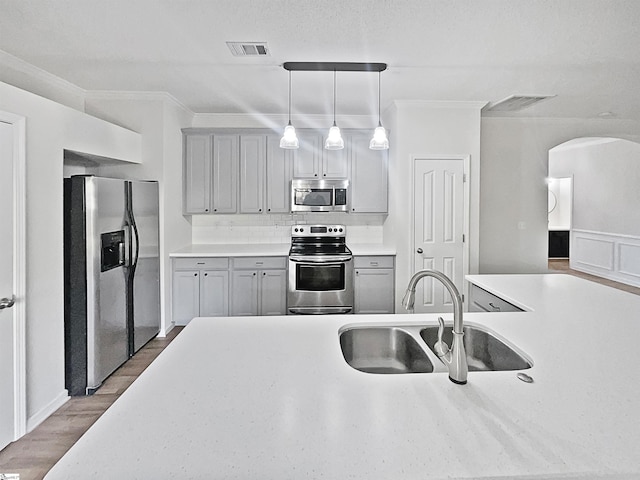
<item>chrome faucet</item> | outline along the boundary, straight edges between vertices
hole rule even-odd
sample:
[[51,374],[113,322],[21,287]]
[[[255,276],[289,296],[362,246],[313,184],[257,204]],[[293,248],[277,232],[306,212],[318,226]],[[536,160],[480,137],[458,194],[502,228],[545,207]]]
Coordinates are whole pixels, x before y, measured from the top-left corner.
[[407,310],[413,311],[415,299],[415,291],[418,281],[424,277],[432,277],[437,279],[446,287],[450,294],[453,302],[454,311],[453,339],[451,349],[442,339],[444,328],[444,320],[439,316],[438,340],[434,346],[435,353],[443,362],[448,367],[449,373],[449,379],[456,384],[466,384],[467,380],[468,368],[463,341],[463,316],[462,299],[460,294],[454,283],[444,274],[435,270],[420,270],[414,274],[410,280],[404,297],[402,301],[403,307]]

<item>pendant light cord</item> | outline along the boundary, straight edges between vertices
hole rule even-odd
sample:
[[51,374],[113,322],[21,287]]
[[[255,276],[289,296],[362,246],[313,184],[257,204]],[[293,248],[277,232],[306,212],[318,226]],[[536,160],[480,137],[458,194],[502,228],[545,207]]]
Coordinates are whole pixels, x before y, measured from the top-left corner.
[[291,100],[292,96],[291,89],[291,70],[289,70],[289,93],[288,118],[289,124],[291,124]]
[[380,76],[380,72],[378,72],[378,100],[379,126],[381,126],[381,90],[380,81],[381,83]]
[[333,117],[334,123],[333,121],[334,127],[336,124],[336,71],[334,68],[333,95]]

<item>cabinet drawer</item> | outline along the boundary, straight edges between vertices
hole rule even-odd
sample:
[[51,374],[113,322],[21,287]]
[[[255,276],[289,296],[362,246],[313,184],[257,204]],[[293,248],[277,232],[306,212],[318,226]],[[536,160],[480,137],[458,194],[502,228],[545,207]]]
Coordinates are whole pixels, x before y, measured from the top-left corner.
[[183,270],[188,269],[192,270],[197,269],[228,269],[229,265],[229,258],[209,257],[199,257],[197,258],[174,258],[173,263],[174,269],[178,270],[181,269]]
[[394,256],[354,256],[354,268],[394,268]]
[[490,293],[475,285],[471,285],[471,289],[470,294],[471,304],[469,308],[470,311],[501,312],[519,312],[524,310]]
[[233,269],[285,269],[287,266],[287,257],[237,257],[233,259]]

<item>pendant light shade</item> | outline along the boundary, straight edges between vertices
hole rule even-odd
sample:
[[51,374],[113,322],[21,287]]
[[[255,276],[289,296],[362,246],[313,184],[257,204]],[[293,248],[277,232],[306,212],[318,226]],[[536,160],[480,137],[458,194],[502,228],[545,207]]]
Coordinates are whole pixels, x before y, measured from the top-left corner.
[[325,149],[330,150],[338,150],[344,148],[344,140],[342,139],[340,130],[336,123],[336,70],[334,70],[333,98],[333,124],[329,131],[329,133],[325,142]]
[[299,142],[296,133],[295,129],[291,122],[291,71],[289,71],[289,91],[288,114],[288,123],[284,130],[284,133],[281,139],[279,144],[280,148],[291,149],[299,149]]
[[370,142],[369,148],[373,150],[384,150],[389,149],[389,142],[384,128],[381,123],[380,104],[380,72],[378,72],[378,126],[375,128],[373,137]]

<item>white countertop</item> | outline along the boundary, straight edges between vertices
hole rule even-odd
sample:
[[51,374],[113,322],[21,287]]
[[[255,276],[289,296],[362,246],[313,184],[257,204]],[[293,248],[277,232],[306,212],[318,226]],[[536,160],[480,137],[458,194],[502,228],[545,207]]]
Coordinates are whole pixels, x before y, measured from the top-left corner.
[[517,380],[515,372],[470,372],[466,386],[452,384],[445,373],[391,375],[366,374],[348,367],[342,356],[337,335],[341,326],[353,323],[435,322],[437,315],[361,315],[213,318],[195,319],[55,466],[46,479],[87,478],[325,479],[564,478],[638,478],[640,474],[640,373],[640,297],[566,275],[471,276],[469,280],[513,302],[528,306],[531,311],[519,313],[467,313],[464,322],[482,324],[513,343],[535,362],[526,372],[536,380],[530,385]]
[[[258,256],[288,256],[290,247],[290,243],[268,243],[264,244],[195,244],[187,246],[171,253],[170,257],[174,258],[185,257],[235,257]],[[354,255],[362,256],[367,255],[395,255],[395,249],[379,244],[367,244],[347,243],[347,245],[352,251]]]

